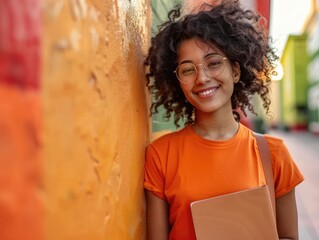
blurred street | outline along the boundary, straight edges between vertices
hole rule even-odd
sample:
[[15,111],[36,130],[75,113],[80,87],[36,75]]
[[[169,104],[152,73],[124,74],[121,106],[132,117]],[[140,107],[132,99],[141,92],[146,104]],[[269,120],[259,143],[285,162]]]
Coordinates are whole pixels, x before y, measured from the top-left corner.
[[270,130],[269,134],[282,138],[288,147],[292,156],[306,179],[296,189],[296,195],[298,207],[299,221],[299,232],[300,240],[319,240],[319,136],[306,132],[286,132],[275,130]]

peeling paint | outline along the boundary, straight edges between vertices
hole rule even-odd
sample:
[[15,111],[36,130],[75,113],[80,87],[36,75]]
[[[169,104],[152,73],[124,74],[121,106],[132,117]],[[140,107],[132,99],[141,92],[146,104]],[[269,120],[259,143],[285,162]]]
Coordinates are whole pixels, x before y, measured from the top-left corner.
[[[130,43],[137,42],[136,39],[137,35],[140,41],[148,41],[144,37],[146,37],[149,30],[145,28],[144,24],[147,20],[148,16],[145,11],[146,7],[145,3],[142,1],[133,0],[133,1],[122,0],[118,0],[117,10],[117,14],[119,19],[119,26],[122,30],[122,35],[121,39],[123,48],[123,53],[128,54],[129,48]],[[142,44],[139,42],[135,44]],[[141,32],[143,37],[141,38]]]
[[94,72],[91,72],[89,78],[88,82],[90,87],[92,87],[94,90],[95,91],[97,92],[100,99],[104,99],[105,97],[105,96],[99,87],[98,88],[97,82],[97,78]]
[[94,21],[97,22],[100,15],[100,14],[96,9],[95,7],[91,6],[89,8],[89,18]]
[[75,28],[71,30],[70,35],[70,45],[73,50],[78,51],[79,51],[80,47],[81,34],[78,29],[75,29]]
[[125,0],[118,0],[118,4],[117,6],[116,13],[118,16],[119,21],[118,22],[119,26],[122,30],[122,36],[120,40],[121,40],[123,49],[122,49],[124,52],[126,56],[129,43],[129,39],[126,22],[127,13],[129,8],[129,2]]
[[62,51],[66,50],[71,48],[70,43],[68,40],[69,39],[61,39],[59,40],[55,43],[53,45],[53,50]]
[[93,163],[93,170],[95,175],[96,175],[98,182],[99,183],[101,183],[101,177],[99,172],[100,160],[93,156],[92,151],[91,149],[88,149],[88,152],[89,156]]
[[112,217],[108,214],[105,214],[104,223],[106,225],[107,225],[111,218]]
[[109,37],[106,35],[105,34],[104,41],[105,45],[108,46],[110,41]]
[[80,20],[84,19],[87,15],[87,5],[86,0],[70,0],[71,2],[72,15],[75,20]]
[[57,1],[53,3],[52,12],[51,10],[51,15],[52,17],[57,18],[60,14],[65,4],[65,1],[63,0],[57,0]]
[[97,31],[94,27],[90,27],[89,31],[90,35],[90,38],[92,45],[93,50],[97,50],[99,45],[99,41],[100,37],[98,32]]

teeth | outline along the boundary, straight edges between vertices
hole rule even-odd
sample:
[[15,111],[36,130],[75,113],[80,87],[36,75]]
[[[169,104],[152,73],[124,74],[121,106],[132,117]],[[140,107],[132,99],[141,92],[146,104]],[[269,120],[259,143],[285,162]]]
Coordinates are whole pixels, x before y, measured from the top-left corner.
[[200,94],[198,95],[205,96],[211,94],[215,91],[217,90],[215,88],[213,89],[206,90],[202,92],[197,93]]

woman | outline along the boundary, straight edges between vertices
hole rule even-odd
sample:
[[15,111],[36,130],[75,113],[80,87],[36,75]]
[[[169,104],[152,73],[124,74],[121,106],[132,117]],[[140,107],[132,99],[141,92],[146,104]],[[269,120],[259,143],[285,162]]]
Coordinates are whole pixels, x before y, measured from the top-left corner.
[[[175,239],[179,240],[196,239],[189,204],[194,201],[264,185],[266,182],[255,138],[251,131],[239,122],[239,114],[233,110],[239,108],[244,113],[248,110],[254,113],[254,109],[250,101],[251,97],[256,94],[262,98],[264,110],[269,113],[270,100],[268,95],[270,78],[274,68],[273,62],[278,59],[271,47],[260,23],[262,19],[251,11],[244,10],[237,1],[220,1],[215,6],[204,4],[198,12],[180,17],[180,5],[169,13],[170,20],[161,26],[159,32],[154,38],[145,63],[148,68],[148,85],[154,95],[153,112],[157,112],[159,106],[166,108],[166,117],[174,116],[176,126],[184,119],[185,127],[178,131],[158,138],[148,146],[146,154],[145,175],[144,186],[146,190],[147,208],[147,240]],[[270,150],[275,186],[278,236],[282,239],[298,239],[297,212],[294,189],[304,178],[292,159],[282,140],[265,135]],[[288,216],[290,224],[286,224]]]

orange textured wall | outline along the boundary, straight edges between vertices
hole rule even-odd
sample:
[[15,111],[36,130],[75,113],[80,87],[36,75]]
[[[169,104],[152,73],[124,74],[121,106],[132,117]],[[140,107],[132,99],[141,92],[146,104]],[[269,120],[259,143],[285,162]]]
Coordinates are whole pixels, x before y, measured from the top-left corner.
[[43,67],[43,98],[44,146],[45,172],[44,176],[46,217],[45,222],[45,240],[98,240],[113,239],[120,240],[145,238],[145,208],[143,184],[144,149],[149,140],[148,97],[146,92],[143,66],[144,56],[149,45],[150,17],[150,8],[148,0],[44,0],[43,5],[44,16]]
[[43,161],[42,154],[40,100],[40,95],[38,91],[30,89],[21,89],[13,85],[0,84],[0,240],[43,240],[43,226],[42,181],[42,165]]

